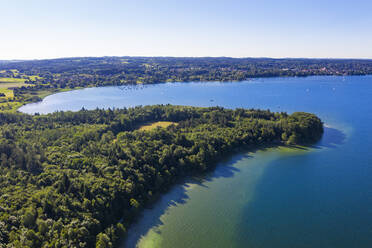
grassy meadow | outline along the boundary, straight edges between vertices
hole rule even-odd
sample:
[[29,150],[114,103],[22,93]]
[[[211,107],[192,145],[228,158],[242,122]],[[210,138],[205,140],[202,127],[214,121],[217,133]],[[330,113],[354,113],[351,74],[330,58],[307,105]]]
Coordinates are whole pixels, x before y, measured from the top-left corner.
[[176,125],[179,123],[167,121],[159,121],[157,122],[156,122],[144,125],[139,128],[139,130],[144,131],[149,131],[158,127],[165,128],[173,124]]

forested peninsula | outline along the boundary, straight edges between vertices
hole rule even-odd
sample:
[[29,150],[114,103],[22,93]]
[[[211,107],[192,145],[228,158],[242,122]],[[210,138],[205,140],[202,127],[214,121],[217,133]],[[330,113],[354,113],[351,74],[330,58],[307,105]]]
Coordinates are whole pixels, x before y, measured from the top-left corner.
[[52,247],[115,247],[118,243],[119,239],[125,237],[126,230],[144,206],[152,202],[160,193],[165,191],[178,180],[187,176],[204,172],[212,168],[221,157],[243,147],[249,149],[272,145],[286,145],[307,144],[318,141],[323,132],[323,125],[320,119],[313,114],[298,112],[292,114],[280,113],[273,113],[268,110],[240,109],[231,110],[218,107],[203,108],[165,105],[150,106],[110,110],[83,110],[76,112],[58,112],[46,115],[28,115],[17,113],[0,113],[0,247],[21,247],[25,248]]
[[0,111],[10,111],[14,112],[25,103],[39,101],[45,96],[56,92],[88,87],[93,87],[113,85],[138,85],[171,82],[230,81],[239,81],[261,77],[281,77],[325,75],[335,75],[339,76],[352,75],[365,75],[372,74],[372,60],[352,59],[283,59],[261,58],[230,58],[226,57],[208,58],[144,57],[85,57],[81,58],[69,58],[20,61],[0,61]]

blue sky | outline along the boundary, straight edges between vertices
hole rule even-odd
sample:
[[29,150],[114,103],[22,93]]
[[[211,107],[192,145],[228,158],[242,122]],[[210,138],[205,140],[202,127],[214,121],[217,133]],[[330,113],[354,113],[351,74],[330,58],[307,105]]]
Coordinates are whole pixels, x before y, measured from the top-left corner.
[[203,0],[173,0],[134,0],[130,1],[122,0],[88,0],[0,0],[1,11],[0,20],[1,26],[0,35],[0,59],[33,59],[80,56],[218,56],[245,57],[299,57],[372,58],[372,1],[353,0],[355,1],[337,0],[330,1],[255,0]]

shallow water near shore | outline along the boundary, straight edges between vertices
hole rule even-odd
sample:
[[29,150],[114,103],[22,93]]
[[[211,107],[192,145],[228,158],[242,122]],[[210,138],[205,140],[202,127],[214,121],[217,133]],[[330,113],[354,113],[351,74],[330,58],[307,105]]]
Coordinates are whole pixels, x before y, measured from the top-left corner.
[[282,147],[266,149],[251,153],[242,153],[220,163],[214,171],[200,178],[187,179],[184,183],[175,186],[158,200],[151,208],[144,211],[141,218],[129,228],[127,239],[123,243],[122,247],[271,247],[362,247],[371,247],[372,243],[372,136],[371,128],[372,124],[372,76],[353,76],[347,77],[269,78],[243,82],[219,83],[171,83],[146,86],[93,88],[60,93],[46,97],[42,102],[23,106],[20,111],[31,113],[47,113],[59,110],[93,109],[97,107],[126,107],[153,104],[176,104],[180,105],[237,107],[269,109],[273,111],[303,111],[315,113],[327,124],[323,138],[320,142],[307,149]]

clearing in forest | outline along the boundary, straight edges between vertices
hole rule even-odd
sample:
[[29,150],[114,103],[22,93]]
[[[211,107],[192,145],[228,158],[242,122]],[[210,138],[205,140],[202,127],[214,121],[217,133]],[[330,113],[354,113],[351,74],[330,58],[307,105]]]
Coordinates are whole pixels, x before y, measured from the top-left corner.
[[167,121],[159,121],[157,122],[151,123],[144,125],[142,125],[139,129],[139,130],[144,131],[148,131],[156,128],[159,127],[165,128],[173,124],[176,125],[179,123]]

